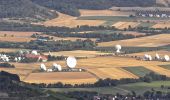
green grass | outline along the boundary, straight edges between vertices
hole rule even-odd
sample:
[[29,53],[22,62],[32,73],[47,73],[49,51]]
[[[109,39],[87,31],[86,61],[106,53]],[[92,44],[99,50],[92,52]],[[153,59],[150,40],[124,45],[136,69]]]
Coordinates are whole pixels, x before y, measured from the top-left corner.
[[160,67],[170,70],[170,64],[166,65],[159,65]]
[[[138,83],[134,83],[122,85],[118,85],[117,87],[107,87],[91,88],[52,88],[48,90],[50,90],[58,92],[63,92],[78,91],[91,91],[100,93],[105,94],[117,94],[115,93],[126,94],[132,92],[130,91],[134,91],[138,94],[143,94],[145,91],[150,90],[153,88],[153,89],[158,90],[164,92],[170,92],[170,89],[167,89],[168,88],[166,87],[170,87],[170,81],[154,81],[156,82],[148,83],[142,82]],[[166,89],[161,89],[161,85],[164,85],[166,88]]]
[[144,77],[145,75],[151,73],[149,72],[153,72],[151,70],[144,68],[146,67],[141,66],[137,67],[124,67],[122,68],[140,77]]
[[154,25],[156,24],[154,23],[148,22],[150,23],[145,22],[141,22],[138,26],[139,27],[149,27],[150,28]]

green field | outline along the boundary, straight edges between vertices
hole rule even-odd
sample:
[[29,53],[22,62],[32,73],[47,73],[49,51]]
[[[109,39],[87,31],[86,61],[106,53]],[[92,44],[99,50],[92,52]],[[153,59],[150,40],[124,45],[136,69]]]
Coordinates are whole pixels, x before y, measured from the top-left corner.
[[[118,93],[123,94],[131,93],[131,91],[135,91],[138,94],[143,94],[145,91],[150,90],[153,88],[153,89],[165,92],[170,92],[170,89],[167,89],[167,87],[170,87],[170,81],[154,81],[156,82],[148,83],[141,82],[139,83],[133,83],[124,85],[120,85],[115,87],[107,87],[91,88],[54,88],[48,89],[46,90],[50,90],[58,92],[62,92],[77,91],[91,91],[100,93],[105,94],[114,94]],[[165,87],[165,89],[161,89],[161,85],[164,85]]]
[[141,66],[137,67],[124,67],[122,68],[140,77],[144,77],[145,75],[151,73],[149,72],[153,72],[151,70],[144,68],[146,67]]
[[159,65],[160,67],[170,70],[170,65]]
[[139,22],[141,23],[137,26],[140,27],[153,27],[151,26],[155,25],[155,23],[149,22],[150,23],[146,22]]

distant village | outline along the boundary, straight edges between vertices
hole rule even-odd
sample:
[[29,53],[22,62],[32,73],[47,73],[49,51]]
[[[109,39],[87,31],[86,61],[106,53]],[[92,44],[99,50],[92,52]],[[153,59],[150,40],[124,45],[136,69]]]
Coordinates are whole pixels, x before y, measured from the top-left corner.
[[170,18],[170,11],[162,11],[156,10],[158,11],[154,10],[156,11],[136,11],[135,16],[140,17],[149,17],[162,18]]

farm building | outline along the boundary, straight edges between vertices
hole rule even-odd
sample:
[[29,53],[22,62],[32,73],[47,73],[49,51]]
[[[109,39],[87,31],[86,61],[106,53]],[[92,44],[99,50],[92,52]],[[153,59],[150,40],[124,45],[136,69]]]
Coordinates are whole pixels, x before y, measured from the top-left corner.
[[37,61],[39,61],[46,62],[48,59],[48,57],[43,55],[39,55],[29,54],[25,54],[25,57],[31,59],[37,59]]

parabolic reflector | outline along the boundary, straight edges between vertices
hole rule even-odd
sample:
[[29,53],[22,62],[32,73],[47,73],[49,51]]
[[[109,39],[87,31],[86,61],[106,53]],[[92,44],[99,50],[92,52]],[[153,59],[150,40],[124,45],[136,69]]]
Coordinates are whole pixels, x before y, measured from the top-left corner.
[[68,67],[71,68],[75,68],[75,67],[77,63],[77,61],[75,57],[69,56],[66,61]]

